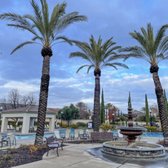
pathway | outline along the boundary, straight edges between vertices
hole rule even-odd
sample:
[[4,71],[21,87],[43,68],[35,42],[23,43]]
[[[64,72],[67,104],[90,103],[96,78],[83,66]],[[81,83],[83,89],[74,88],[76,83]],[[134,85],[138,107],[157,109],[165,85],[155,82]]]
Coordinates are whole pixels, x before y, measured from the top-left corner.
[[44,156],[43,160],[15,167],[16,168],[93,168],[91,167],[96,168],[143,168],[143,167],[138,165],[126,163],[121,165],[121,164],[116,163],[112,162],[107,162],[99,158],[95,158],[95,157],[91,155],[86,152],[87,149],[100,146],[100,144],[69,144],[69,145],[64,147],[64,150],[59,152],[60,156],[58,157],[56,156],[55,151],[50,151],[49,155],[48,157]]

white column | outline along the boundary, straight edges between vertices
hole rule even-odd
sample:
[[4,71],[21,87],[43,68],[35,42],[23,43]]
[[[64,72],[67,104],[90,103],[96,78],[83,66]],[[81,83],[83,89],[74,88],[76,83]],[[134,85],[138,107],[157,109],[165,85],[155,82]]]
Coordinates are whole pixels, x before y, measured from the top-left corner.
[[30,121],[30,117],[26,115],[24,115],[23,120],[22,129],[22,133],[25,134],[29,133]]
[[8,119],[6,117],[2,117],[1,131],[2,132],[6,132],[7,131]]
[[55,117],[54,115],[51,119],[50,117],[49,127],[49,131],[52,132],[54,131],[55,127]]
[[34,118],[30,118],[30,128],[33,128],[34,126],[34,121],[35,119]]

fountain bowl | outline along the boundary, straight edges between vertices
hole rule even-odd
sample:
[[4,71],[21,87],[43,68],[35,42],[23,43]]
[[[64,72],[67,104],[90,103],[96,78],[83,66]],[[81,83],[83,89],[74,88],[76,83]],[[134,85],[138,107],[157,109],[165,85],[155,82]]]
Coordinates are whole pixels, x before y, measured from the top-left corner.
[[158,144],[150,143],[143,141],[139,142],[137,141],[133,143],[130,144],[129,145],[127,141],[107,141],[109,142],[104,142],[103,145],[102,152],[106,154],[121,157],[131,158],[142,159],[149,159],[162,158],[166,156],[165,150],[163,146]]
[[129,144],[135,142],[136,138],[142,134],[143,134],[144,131],[146,131],[146,128],[140,127],[120,127],[120,133],[128,137],[127,138]]

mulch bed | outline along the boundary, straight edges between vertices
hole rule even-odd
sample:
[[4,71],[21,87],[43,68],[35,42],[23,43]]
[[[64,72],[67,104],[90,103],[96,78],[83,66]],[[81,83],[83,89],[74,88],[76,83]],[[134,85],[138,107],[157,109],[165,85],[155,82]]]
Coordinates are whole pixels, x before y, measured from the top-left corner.
[[10,149],[3,151],[2,149],[0,152],[0,168],[11,168],[11,167],[20,165],[33,162],[35,161],[42,160],[42,158],[44,154],[47,150],[46,146],[40,146],[40,147],[32,145],[27,145],[29,146],[21,146],[20,148],[14,149]]

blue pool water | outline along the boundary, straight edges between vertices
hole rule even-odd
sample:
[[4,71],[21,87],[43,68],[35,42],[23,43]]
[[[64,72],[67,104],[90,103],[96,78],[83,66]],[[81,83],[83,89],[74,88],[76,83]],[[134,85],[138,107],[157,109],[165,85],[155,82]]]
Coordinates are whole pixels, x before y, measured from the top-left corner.
[[[161,132],[144,132],[142,135],[142,137],[146,138],[144,137],[149,138],[151,137],[152,139],[152,137],[155,138],[163,138],[163,133]],[[115,130],[111,132],[113,133],[113,134],[117,136],[117,131]]]
[[142,136],[144,137],[148,137],[159,138],[163,138],[163,133],[161,132],[144,132]]
[[[16,140],[34,140],[35,138],[35,133],[33,134],[22,134],[16,135]],[[44,137],[48,137],[54,135],[53,133],[46,133],[45,132]]]
[[[162,139],[163,138],[163,134],[160,132],[144,132],[142,136],[142,137],[146,138],[144,137],[148,138],[152,137],[150,138],[154,137],[152,138],[158,138]],[[35,133],[33,134],[22,134],[16,135],[16,139],[19,140],[34,140],[35,138]],[[46,133],[45,132],[44,137],[48,137],[54,135],[53,133]],[[117,134],[117,131],[112,131],[113,134]]]

